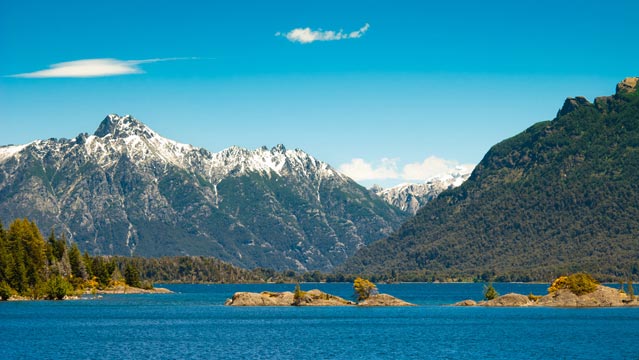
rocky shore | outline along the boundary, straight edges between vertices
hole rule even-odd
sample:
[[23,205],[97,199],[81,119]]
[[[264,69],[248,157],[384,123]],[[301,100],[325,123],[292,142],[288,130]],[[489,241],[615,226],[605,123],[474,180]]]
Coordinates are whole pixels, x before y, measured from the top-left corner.
[[[173,292],[165,288],[160,288],[144,289],[135,287],[119,285],[102,290],[96,290],[95,293],[98,294],[168,294]],[[92,290],[87,290],[86,294],[93,294]]]
[[316,289],[304,292],[297,302],[293,292],[263,292],[259,293],[247,292],[238,292],[224,303],[228,306],[366,306],[370,307],[377,306],[413,306],[415,305],[404,301],[387,294],[382,294],[372,295],[367,299],[359,303],[353,302],[334,295],[328,294],[319,290]]
[[561,289],[539,298],[531,297],[524,295],[514,293],[510,293],[491,300],[477,302],[473,300],[464,300],[453,305],[457,306],[473,306],[496,307],[564,307],[569,308],[592,307],[628,307],[639,306],[639,300],[635,299],[630,299],[628,295],[616,289],[608,287],[599,284],[595,290],[589,294],[577,295],[567,289]]

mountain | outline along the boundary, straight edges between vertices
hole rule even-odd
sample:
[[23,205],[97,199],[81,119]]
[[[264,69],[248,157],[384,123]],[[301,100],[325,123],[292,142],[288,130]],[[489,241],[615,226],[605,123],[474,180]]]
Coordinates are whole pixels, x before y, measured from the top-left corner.
[[253,151],[233,146],[217,153],[163,138],[144,124],[130,116],[108,115],[92,135],[82,134],[73,139],[38,140],[26,145],[0,147],[0,217],[5,223],[15,218],[28,217],[44,229],[56,228],[92,254],[153,256],[176,255],[210,255],[247,268],[266,267],[277,269],[327,270],[342,262],[360,247],[386,236],[406,218],[406,214],[386,203],[328,165],[299,150],[288,150],[282,144],[270,149],[263,147]]
[[462,186],[443,192],[389,237],[362,249],[343,266],[342,271],[374,274],[422,279],[449,279],[548,280],[557,275],[579,271],[586,271],[607,278],[639,274],[639,95],[637,91],[638,78],[628,78],[619,84],[615,95],[596,98],[593,104],[583,97],[568,98],[554,120],[537,123],[523,132],[492,147]]
[[377,195],[381,197],[384,201],[409,213],[414,216],[419,209],[432,200],[445,190],[460,186],[463,182],[469,178],[472,170],[464,167],[460,167],[449,173],[434,177],[423,183],[412,183],[402,184],[386,189],[374,186],[371,190]]

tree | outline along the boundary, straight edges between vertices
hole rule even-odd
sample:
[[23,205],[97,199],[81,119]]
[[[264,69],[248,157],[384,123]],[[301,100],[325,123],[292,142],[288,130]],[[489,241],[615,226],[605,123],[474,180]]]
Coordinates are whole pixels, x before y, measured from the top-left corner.
[[46,294],[48,299],[55,300],[62,300],[66,296],[71,294],[73,290],[73,287],[66,279],[59,275],[55,275],[48,280],[46,284]]
[[635,300],[635,296],[631,277],[628,278],[627,290],[628,298],[629,296],[630,300]]
[[79,250],[77,245],[74,241],[68,255],[69,257],[69,261],[71,268],[71,272],[74,278],[86,280],[87,276],[86,268],[85,267],[80,250]]
[[353,287],[357,295],[357,301],[361,301],[365,300],[371,296],[377,294],[378,290],[375,284],[368,280],[357,277],[354,281]]
[[300,305],[301,301],[302,301],[305,294],[301,289],[299,282],[295,284],[297,285],[296,286],[294,292],[294,300],[293,305],[297,306]]
[[486,286],[484,286],[484,298],[487,300],[492,300],[498,297],[500,295],[499,294],[495,289],[492,283],[490,283]]
[[124,274],[125,282],[128,285],[134,287],[141,287],[140,275],[138,270],[135,266],[130,263],[127,263]]
[[6,301],[10,298],[12,294],[12,290],[8,283],[5,281],[1,281],[0,284],[0,300]]

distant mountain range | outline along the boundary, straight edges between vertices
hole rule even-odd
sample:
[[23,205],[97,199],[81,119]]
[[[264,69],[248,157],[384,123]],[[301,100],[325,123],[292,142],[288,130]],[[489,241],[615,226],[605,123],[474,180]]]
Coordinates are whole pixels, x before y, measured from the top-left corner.
[[443,192],[387,238],[363,248],[340,269],[345,272],[375,274],[381,277],[424,280],[447,279],[550,280],[558,275],[579,271],[587,271],[605,278],[639,276],[639,94],[637,90],[638,78],[628,78],[618,84],[616,95],[599,97],[592,103],[583,97],[567,98],[554,120],[537,123],[523,132],[492,147],[463,185]]
[[420,208],[437,197],[442,192],[459,186],[470,177],[473,168],[459,167],[454,171],[429,179],[423,183],[410,183],[402,184],[386,189],[376,186],[370,189],[388,203],[410,213],[411,215],[415,215]]
[[392,206],[328,165],[299,150],[289,150],[280,145],[270,149],[265,147],[254,150],[232,147],[216,153],[163,138],[141,122],[130,116],[109,115],[101,123],[93,135],[81,134],[73,139],[38,140],[26,145],[0,147],[0,217],[6,225],[14,218],[29,217],[43,229],[55,229],[91,253],[148,256],[183,255],[211,255],[247,268],[266,267],[277,269],[330,270],[365,245],[387,236],[407,218],[408,214]]

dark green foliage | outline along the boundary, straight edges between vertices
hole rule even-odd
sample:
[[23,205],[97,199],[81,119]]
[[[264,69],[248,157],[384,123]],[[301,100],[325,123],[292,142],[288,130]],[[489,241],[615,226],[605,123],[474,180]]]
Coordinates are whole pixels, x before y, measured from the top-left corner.
[[484,298],[487,300],[492,300],[498,297],[500,295],[499,294],[495,289],[492,283],[490,283],[484,287]]
[[79,279],[86,280],[88,275],[87,274],[83,259],[79,249],[76,243],[73,243],[69,252],[69,261],[73,277]]
[[59,275],[55,275],[48,280],[46,284],[46,294],[48,299],[53,300],[62,300],[66,296],[72,294],[73,290],[73,287],[66,279]]
[[93,273],[93,275],[96,279],[98,283],[100,288],[105,288],[110,285],[111,279],[116,267],[115,262],[111,261],[106,258],[102,257],[96,257],[92,259],[91,266]]
[[140,275],[138,270],[135,266],[130,263],[128,263],[125,268],[124,275],[125,283],[130,286],[140,288],[141,284]]
[[6,281],[2,281],[1,283],[0,281],[0,300],[5,301],[9,299],[12,295],[12,290],[8,283]]
[[461,187],[446,191],[422,209],[391,236],[359,251],[341,270],[349,273],[378,274],[390,277],[389,270],[394,269],[404,277],[414,275],[423,280],[431,278],[480,280],[486,276],[496,281],[548,281],[563,273],[586,271],[602,279],[621,278],[629,267],[637,270],[639,219],[639,96],[623,94],[599,99],[594,104],[584,103],[551,121],[539,123],[520,134],[493,146],[473,172],[472,176]]
[[599,283],[591,276],[585,273],[578,273],[568,276],[568,278],[570,291],[579,296],[580,295],[587,294],[595,291]]
[[130,266],[138,271],[140,279],[151,282],[178,283],[233,283],[275,281],[283,280],[294,281],[292,277],[286,278],[273,270],[259,269],[248,270],[239,268],[215,258],[205,257],[175,257],[147,258],[113,257],[109,260],[124,273],[126,280],[127,267]]

